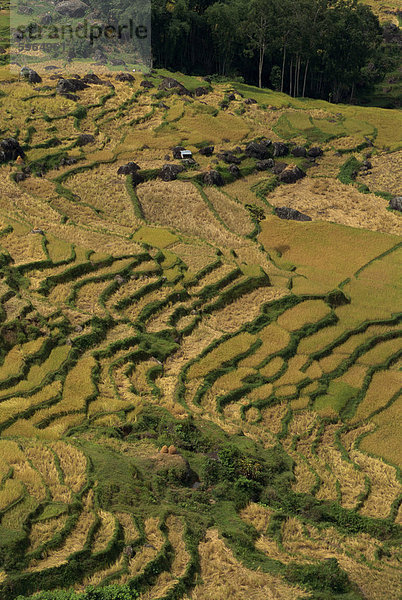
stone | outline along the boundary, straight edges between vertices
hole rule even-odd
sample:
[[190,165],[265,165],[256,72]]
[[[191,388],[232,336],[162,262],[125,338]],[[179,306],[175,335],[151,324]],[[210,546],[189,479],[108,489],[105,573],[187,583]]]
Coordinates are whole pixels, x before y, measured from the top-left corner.
[[155,87],[155,85],[151,82],[148,80],[143,80],[142,82],[141,80],[140,86],[144,87],[146,89],[150,89]]
[[76,158],[72,157],[63,157],[60,162],[60,166],[70,166],[75,164],[78,162]]
[[285,156],[289,153],[289,149],[288,145],[281,142],[274,142],[273,146],[274,150],[274,157],[280,157]]
[[287,168],[288,164],[283,162],[275,162],[274,166],[272,169],[273,173],[277,175],[279,175],[283,170]]
[[279,218],[287,220],[306,221],[312,221],[311,217],[302,213],[298,210],[287,207],[275,207],[274,210],[275,213]]
[[238,165],[241,163],[241,159],[237,157],[236,157],[230,152],[228,151],[224,151],[216,155],[217,157],[218,158],[228,164],[233,164]]
[[397,196],[393,198],[392,198],[389,203],[389,208],[402,212],[402,196]]
[[79,79],[73,78],[70,79],[60,78],[57,84],[56,88],[56,92],[60,94],[74,93],[78,91],[81,91],[89,87],[85,82]]
[[323,155],[323,152],[321,148],[319,147],[313,147],[308,150],[307,154],[309,157],[316,158]]
[[291,150],[291,154],[296,157],[306,157],[307,155],[307,149],[302,146],[296,146]]
[[257,101],[255,99],[251,98],[246,98],[248,99],[245,99],[244,103],[247,105],[257,104]]
[[203,182],[207,185],[211,185],[222,186],[224,185],[224,181],[222,176],[218,171],[214,170],[206,171],[203,175]]
[[371,169],[372,169],[373,165],[372,165],[371,161],[367,160],[364,160],[361,166],[361,168],[363,171],[367,171]]
[[126,164],[121,166],[120,166],[117,172],[118,175],[125,175],[132,174],[139,170],[140,170],[140,168],[138,164],[134,162],[131,161]]
[[41,77],[37,72],[32,69],[28,67],[23,67],[20,72],[20,76],[22,77],[31,83],[39,83],[43,82]]
[[181,146],[177,146],[172,149],[173,154],[173,158],[177,160],[181,159],[181,152],[185,150],[185,148]]
[[173,90],[180,95],[191,95],[190,91],[184,86],[179,82],[173,78],[169,77],[165,77],[161,83],[158,87],[159,90],[164,91]]
[[78,146],[82,146],[95,142],[95,138],[93,135],[89,134],[81,134],[77,139],[77,144]]
[[235,94],[232,93],[228,95],[228,100],[231,101],[235,101],[236,99],[236,98]]
[[200,86],[194,90],[194,95],[197,97],[204,96],[202,95],[207,95],[210,91],[210,89],[206,87]]
[[0,143],[0,163],[7,162],[11,160],[16,160],[19,156],[24,159],[25,155],[21,147],[18,141],[14,138],[4,138]]
[[87,73],[82,79],[82,81],[86,83],[91,84],[101,85],[105,83],[104,81],[99,78],[96,74],[92,73]]
[[258,161],[256,164],[256,169],[259,171],[264,171],[273,168],[275,164],[273,159],[269,158],[261,161]]
[[212,156],[212,155],[214,151],[214,146],[209,146],[202,148],[198,151],[201,155],[209,157]]
[[263,160],[271,157],[272,152],[271,145],[271,140],[262,140],[258,142],[250,142],[246,147],[245,152],[247,156],[261,160]]
[[143,175],[141,175],[139,171],[136,171],[131,175],[132,183],[134,187],[144,182],[144,178]]
[[115,77],[116,80],[122,82],[134,82],[135,80],[134,76],[130,73],[126,72],[120,72],[122,73],[118,73]]
[[15,183],[19,183],[27,179],[30,176],[22,172],[16,172],[13,176]]
[[304,177],[305,177],[306,173],[301,169],[297,166],[293,165],[289,165],[281,172],[279,176],[279,180],[284,183],[291,184]]
[[61,0],[56,4],[55,9],[59,14],[72,18],[79,18],[83,16],[89,8],[89,6],[80,0]]
[[233,176],[237,178],[241,176],[241,174],[240,170],[238,166],[234,164],[231,164],[229,167],[229,171]]
[[159,175],[162,180],[166,182],[172,181],[177,179],[178,174],[183,171],[184,171],[184,167],[182,165],[170,164],[165,164],[159,172]]

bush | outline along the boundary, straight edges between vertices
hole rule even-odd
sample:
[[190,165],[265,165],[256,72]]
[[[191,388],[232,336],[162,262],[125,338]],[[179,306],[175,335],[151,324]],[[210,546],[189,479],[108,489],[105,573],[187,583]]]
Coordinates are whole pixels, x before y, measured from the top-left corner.
[[340,569],[336,559],[332,558],[313,565],[311,564],[304,565],[294,564],[289,565],[286,570],[286,574],[289,581],[300,584],[315,591],[324,592],[334,592],[337,594],[342,594],[350,591],[350,583],[347,574]]

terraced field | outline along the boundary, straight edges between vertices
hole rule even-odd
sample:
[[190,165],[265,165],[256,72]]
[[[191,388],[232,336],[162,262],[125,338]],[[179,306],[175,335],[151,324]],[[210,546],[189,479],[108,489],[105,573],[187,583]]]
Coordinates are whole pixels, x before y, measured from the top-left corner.
[[[39,89],[2,72],[4,96],[0,98],[1,138],[16,137],[26,155],[0,166],[0,596],[10,600],[60,588],[73,588],[79,598],[85,589],[104,589],[104,598],[118,598],[120,593],[147,600],[251,598],[255,599],[399,599],[401,511],[401,454],[397,418],[401,397],[401,354],[400,271],[402,251],[400,214],[388,209],[388,196],[398,192],[392,170],[376,174],[382,163],[398,157],[397,112],[298,100],[236,84],[210,86],[202,97],[160,92],[161,72],[147,78],[155,87],[146,89],[139,73],[133,82],[119,81],[112,73],[100,72],[103,84],[90,84],[75,101],[55,94],[56,80],[46,75]],[[256,158],[245,153],[248,142],[264,137],[291,145],[278,161],[300,165],[308,175],[294,184],[281,183],[272,169],[258,171]],[[172,148],[180,143],[192,151],[195,161],[170,182],[160,179],[163,164],[182,164],[172,158]],[[373,189],[364,190],[350,175],[350,166],[362,163],[368,150],[374,155]],[[295,144],[322,147],[324,153],[316,159],[295,158],[288,150]],[[279,219],[272,209],[282,206],[298,209],[313,219],[307,222]],[[205,185],[204,174],[215,170],[223,177],[222,187]],[[223,156],[229,149],[239,160],[239,176],[233,174]],[[138,177],[116,173],[130,160],[139,164]],[[206,82],[188,77],[182,80],[194,89]],[[208,144],[216,147],[212,157],[199,153]],[[75,64],[74,70],[83,76],[89,66]]]

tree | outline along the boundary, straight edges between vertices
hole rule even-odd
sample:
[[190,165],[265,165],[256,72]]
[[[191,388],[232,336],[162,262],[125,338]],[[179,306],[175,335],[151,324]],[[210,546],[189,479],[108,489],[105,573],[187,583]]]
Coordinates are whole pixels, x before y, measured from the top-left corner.
[[261,89],[262,85],[262,77],[265,55],[274,37],[275,25],[276,0],[252,0],[248,9],[248,15],[243,25],[244,34],[247,40],[247,50],[253,54],[257,53],[258,59],[258,84]]

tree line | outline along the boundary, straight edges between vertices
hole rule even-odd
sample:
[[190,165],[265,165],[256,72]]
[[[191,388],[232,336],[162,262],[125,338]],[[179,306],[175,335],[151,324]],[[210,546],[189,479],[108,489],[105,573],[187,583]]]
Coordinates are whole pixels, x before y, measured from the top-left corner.
[[154,66],[190,73],[209,74],[232,77],[242,77],[246,82],[288,93],[292,96],[321,98],[335,102],[351,100],[359,94],[367,91],[383,77],[388,67],[381,27],[377,18],[368,7],[353,0],[152,0],[152,41]]

